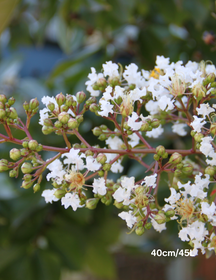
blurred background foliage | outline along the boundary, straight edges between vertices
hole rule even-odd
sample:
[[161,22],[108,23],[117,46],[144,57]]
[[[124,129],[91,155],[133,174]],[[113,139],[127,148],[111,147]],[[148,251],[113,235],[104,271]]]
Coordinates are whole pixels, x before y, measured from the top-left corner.
[[[213,32],[215,28],[215,20],[214,15],[215,5],[213,0],[132,0],[22,0],[0,0],[0,92],[8,96],[15,95],[18,111],[21,118],[25,118],[22,103],[36,97],[40,100],[43,96],[56,94],[60,92],[72,94],[85,89],[85,82],[91,66],[100,71],[103,62],[110,60],[126,65],[132,62],[147,70],[153,69],[156,55],[170,57],[171,61],[210,60],[215,64],[215,37]],[[148,251],[159,246],[166,250],[181,246],[173,233],[176,229],[171,224],[166,232],[159,235],[151,230],[142,237],[126,234],[127,230],[124,222],[117,217],[118,210],[100,204],[95,211],[80,209],[76,212],[71,209],[66,210],[57,203],[47,206],[41,196],[41,192],[34,194],[32,190],[20,190],[21,178],[16,179],[8,178],[8,174],[0,174],[0,280],[17,280],[25,278],[29,280],[62,280],[62,270],[83,271],[100,279],[117,279],[117,270],[114,257],[116,252],[123,250]],[[38,115],[32,118],[31,133],[39,143],[60,146],[64,144],[61,138],[53,135],[44,137],[38,125]],[[80,131],[90,143],[95,144],[90,131],[94,126],[102,124],[92,115],[87,115],[87,119]],[[124,161],[124,174],[141,179],[142,168],[133,161]],[[1,158],[8,158],[8,151],[15,146],[9,144],[1,144],[0,148]],[[167,179],[164,175],[161,185],[161,204],[164,196],[168,196]],[[173,140],[168,137],[165,143],[155,141],[155,146],[161,144],[168,146]],[[182,147],[187,145],[187,140],[183,143],[177,139],[176,143]],[[25,136],[14,130],[15,137],[21,138]],[[41,188],[50,188],[50,183],[44,182]],[[44,158],[51,158],[52,153],[43,153]]]

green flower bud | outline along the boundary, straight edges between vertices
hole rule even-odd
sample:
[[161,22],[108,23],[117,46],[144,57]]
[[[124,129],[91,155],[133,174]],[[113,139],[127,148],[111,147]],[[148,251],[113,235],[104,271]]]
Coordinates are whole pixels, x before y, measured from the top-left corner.
[[43,120],[43,125],[46,126],[53,126],[52,120],[48,118],[47,118]]
[[169,209],[165,212],[165,216],[168,217],[173,217],[175,214],[175,210],[171,208]]
[[209,84],[209,83],[213,83],[215,80],[215,74],[214,73],[210,73],[203,81],[203,86],[205,86]]
[[23,107],[25,111],[28,111],[29,109],[29,105],[26,101],[23,103]]
[[69,110],[69,106],[65,105],[62,105],[61,108],[61,112],[67,112]]
[[193,130],[192,130],[190,134],[191,134],[192,138],[193,137],[195,136],[197,132]]
[[56,130],[52,127],[50,126],[43,126],[42,129],[42,133],[45,135],[47,135],[53,132],[54,131]]
[[67,191],[63,189],[59,189],[55,191],[54,194],[56,198],[60,199],[65,196],[66,192]]
[[58,128],[62,128],[63,126],[63,125],[60,121],[56,121],[54,124],[55,127]]
[[104,141],[107,139],[106,134],[102,134],[104,133],[100,134],[100,136],[98,138],[99,140]]
[[43,148],[42,144],[38,144],[37,149],[36,147],[36,152],[39,152],[43,150]]
[[131,101],[130,96],[126,96],[122,101],[121,105],[120,106],[120,113],[121,113],[123,117],[127,117],[132,114],[132,113],[134,109],[133,105]]
[[149,127],[149,126],[148,122],[144,121],[143,121],[141,126],[140,131],[148,131]]
[[9,177],[13,178],[11,177],[16,177],[17,175],[17,171],[15,170],[10,170],[9,175]]
[[10,97],[8,100],[8,103],[9,107],[13,105],[15,102],[15,98],[14,97]]
[[21,170],[23,174],[27,174],[32,172],[33,171],[33,167],[31,163],[27,162],[24,162],[21,167]]
[[76,119],[79,125],[82,121],[83,123],[83,115],[78,115],[77,114]]
[[159,156],[163,156],[163,155],[166,151],[164,146],[160,145],[161,146],[156,147],[156,152]]
[[4,109],[0,109],[0,119],[3,119],[6,115],[6,113]]
[[194,137],[195,141],[199,143],[200,141],[201,143],[201,141],[204,136],[202,133],[196,133]]
[[176,152],[172,154],[169,160],[169,163],[176,165],[182,161],[182,155]]
[[206,89],[203,85],[199,84],[197,84],[192,88],[192,92],[195,98],[199,101],[204,97],[206,96]]
[[154,154],[153,158],[154,158],[155,161],[159,161],[160,160],[160,156],[158,154]]
[[60,94],[56,95],[55,99],[58,105],[60,106],[64,104],[66,100],[66,97],[61,93],[63,92],[59,93]]
[[103,166],[103,170],[105,171],[109,171],[111,168],[111,164],[107,163],[106,162]]
[[11,107],[10,108],[10,112],[9,117],[12,119],[17,119],[18,115],[15,108]]
[[21,187],[25,189],[29,189],[33,184],[33,182],[31,181],[24,181],[23,180],[22,185]]
[[183,165],[182,172],[187,175],[191,175],[193,172],[193,165],[189,163],[187,163]]
[[87,208],[91,210],[95,209],[96,208],[99,201],[99,198],[92,198],[87,200],[86,201],[86,208]]
[[152,128],[156,128],[159,127],[160,123],[161,125],[160,120],[156,119],[153,119],[151,122],[151,124]]
[[21,156],[27,156],[29,154],[29,150],[25,148],[21,149],[20,150]]
[[135,233],[140,236],[145,232],[145,228],[142,226],[140,226],[135,229]]
[[0,94],[0,103],[1,101],[4,105],[7,101],[7,99],[5,95],[4,94]]
[[55,109],[55,104],[51,102],[49,102],[47,106],[47,107],[52,113]]
[[28,143],[28,145],[29,149],[34,151],[34,149],[35,151],[38,145],[38,142],[35,140],[30,140]]
[[0,103],[0,109],[5,109],[5,105],[1,102]]
[[66,98],[65,105],[69,107],[72,106],[72,105],[74,101],[74,99],[72,95],[68,95],[67,93]]
[[38,183],[36,184],[34,184],[33,189],[34,193],[38,192],[40,189],[40,184]]
[[95,153],[90,150],[87,150],[85,153],[85,154],[86,157],[91,156],[95,155],[93,154]]
[[152,224],[153,223],[149,222],[144,225],[145,229],[149,230],[150,228],[151,230]]
[[211,124],[210,128],[210,132],[213,136],[216,135],[216,123],[212,123],[214,124]]
[[78,121],[74,118],[71,117],[68,122],[67,125],[69,129],[76,129],[79,125]]
[[107,158],[105,154],[101,153],[100,152],[96,158],[97,162],[103,164],[106,162]]
[[0,162],[0,172],[3,172],[8,170],[9,169],[8,166],[8,161],[3,159],[1,159]]
[[31,181],[32,177],[32,175],[30,174],[26,174],[23,176],[23,180],[26,181]]
[[90,97],[90,98],[86,100],[86,105],[89,106],[94,103],[97,103],[97,101],[96,97]]
[[211,176],[212,177],[215,175],[216,171],[214,167],[212,166],[207,166],[205,169],[205,174],[207,174]]
[[182,175],[182,171],[178,169],[177,168],[174,172],[174,176],[177,177],[181,176]]
[[107,86],[107,82],[105,78],[99,78],[97,81],[97,86],[102,89],[103,89],[104,91]]
[[99,128],[103,131],[108,129],[106,125],[102,124],[102,126],[101,124]]
[[114,78],[110,78],[109,77],[108,82],[112,88],[113,87],[114,87],[121,84],[121,82],[119,77],[112,77]]
[[162,224],[166,222],[166,217],[164,213],[163,212],[161,213],[158,212],[157,216],[156,214],[154,218],[154,219],[158,224]]
[[99,170],[98,173],[99,176],[102,177],[104,176],[104,171],[103,170]]
[[61,112],[58,116],[58,120],[63,124],[67,124],[68,120],[69,122],[70,116],[67,112]]
[[76,96],[78,104],[79,103],[80,103],[84,102],[86,98],[86,94],[82,91],[78,92],[77,92]]
[[100,128],[98,127],[94,127],[92,130],[93,134],[96,136],[98,136],[102,134],[102,132]]
[[162,156],[163,160],[164,159],[168,157],[168,153],[166,151]]
[[19,149],[14,148],[10,150],[10,158],[15,161],[19,159],[21,155],[21,153]]
[[99,105],[94,103],[89,106],[89,110],[94,113],[99,111]]
[[31,99],[29,103],[29,106],[31,110],[32,110],[36,109],[39,105],[39,100],[38,102],[37,98],[33,98],[35,99]]

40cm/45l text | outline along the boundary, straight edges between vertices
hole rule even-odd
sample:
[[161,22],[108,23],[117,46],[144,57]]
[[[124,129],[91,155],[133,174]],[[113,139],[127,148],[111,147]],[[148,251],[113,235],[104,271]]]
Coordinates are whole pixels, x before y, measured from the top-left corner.
[[193,256],[192,250],[188,249],[184,249],[168,250],[154,249],[151,251],[151,255],[159,257],[176,257],[180,256],[184,257],[184,256],[186,257]]

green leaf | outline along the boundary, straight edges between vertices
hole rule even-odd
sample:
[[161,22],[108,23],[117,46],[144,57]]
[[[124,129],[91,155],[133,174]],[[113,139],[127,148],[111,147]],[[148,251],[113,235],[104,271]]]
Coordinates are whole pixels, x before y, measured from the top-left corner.
[[12,246],[14,247],[11,247],[0,249],[0,272],[4,269],[9,265],[15,261],[23,253],[23,249],[22,248],[17,246]]
[[16,6],[19,1],[20,0],[0,0],[0,35],[7,26],[8,25],[11,18],[13,12]]

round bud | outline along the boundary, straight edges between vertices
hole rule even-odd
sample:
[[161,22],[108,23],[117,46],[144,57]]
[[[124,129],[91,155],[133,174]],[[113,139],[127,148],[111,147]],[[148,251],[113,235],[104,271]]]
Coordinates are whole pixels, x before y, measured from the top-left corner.
[[34,193],[38,192],[40,189],[40,184],[38,183],[36,184],[34,184],[33,189]]
[[52,126],[43,126],[42,129],[42,133],[45,135],[47,135],[51,133],[55,130]]
[[164,146],[160,145],[161,146],[156,147],[156,152],[159,156],[163,156],[163,155],[166,151]]
[[49,102],[47,106],[47,107],[52,113],[55,109],[55,104],[51,102]]
[[4,105],[7,101],[7,99],[5,95],[4,94],[0,94],[0,103],[1,101]]
[[199,143],[200,141],[201,143],[201,141],[204,136],[202,133],[196,133],[194,137],[195,141]]
[[6,115],[6,113],[4,109],[0,109],[0,119],[3,119]]
[[67,112],[61,112],[58,116],[58,120],[63,124],[67,124],[68,120],[69,122],[70,116]]
[[34,151],[34,149],[35,151],[38,145],[38,142],[35,140],[30,140],[28,143],[28,145],[29,149]]
[[16,177],[17,175],[17,171],[15,170],[10,170],[9,175],[9,177]]
[[216,171],[214,167],[212,166],[207,166],[205,169],[205,174],[207,174],[211,176],[212,177],[215,175]]
[[148,122],[144,121],[143,121],[141,126],[140,131],[148,131],[149,126]]
[[212,123],[214,124],[211,124],[210,129],[210,133],[214,135],[216,135],[216,123]]
[[195,98],[199,101],[204,97],[206,96],[206,89],[203,85],[199,84],[197,84],[192,88],[192,92]]
[[181,162],[182,160],[182,155],[176,152],[172,154],[169,160],[169,164],[170,163],[175,165]]
[[60,94],[56,95],[55,99],[58,105],[60,106],[64,104],[66,99],[66,97],[61,93],[63,92],[59,93]]
[[27,156],[29,154],[29,150],[25,148],[21,149],[20,150],[21,156]]
[[79,125],[82,121],[83,123],[83,115],[78,115],[77,114],[76,119]]
[[145,229],[149,230],[150,228],[151,230],[152,224],[153,223],[149,222],[144,225]]
[[106,162],[107,158],[105,154],[101,153],[100,152],[96,158],[97,162],[103,164]]
[[84,102],[86,98],[86,94],[82,91],[78,92],[77,92],[76,96],[78,104],[79,103],[80,103]]
[[21,170],[23,174],[27,174],[32,172],[33,171],[33,167],[31,163],[27,162],[24,162],[21,167]]
[[95,103],[94,103],[89,106],[89,110],[94,113],[99,111],[99,105]]
[[187,163],[183,165],[182,172],[187,175],[191,175],[193,172],[193,165],[189,163]]
[[101,129],[98,127],[94,127],[92,130],[93,134],[96,136],[100,136],[102,133]]
[[135,229],[135,233],[140,236],[145,232],[145,228],[142,226],[140,226]]
[[9,117],[12,119],[17,119],[18,115],[16,109],[14,107],[10,107],[10,112]]
[[21,187],[25,189],[29,189],[33,184],[33,182],[31,181],[24,181],[23,180],[22,185]]
[[8,166],[8,161],[3,159],[1,159],[0,162],[0,172],[3,172],[8,170],[9,169]]
[[171,208],[169,209],[165,212],[165,215],[168,217],[173,217],[175,214],[175,210]]
[[102,177],[104,176],[104,171],[103,170],[99,170],[98,173],[99,176]]
[[29,105],[26,101],[23,103],[23,107],[25,111],[28,111],[29,109]]
[[159,161],[160,160],[160,156],[158,154],[154,154],[153,158],[154,158],[155,161]]
[[55,191],[54,194],[56,198],[60,199],[65,196],[66,192],[67,191],[63,189],[59,189]]
[[90,150],[87,150],[85,153],[85,154],[86,157],[91,156],[95,155],[93,154],[95,153]]
[[26,174],[23,176],[23,180],[26,181],[30,181],[32,179],[32,175],[30,174]]
[[96,97],[90,97],[90,98],[86,100],[86,105],[89,106],[94,103],[97,103],[97,101]]
[[36,152],[39,152],[43,150],[43,148],[42,144],[38,144],[37,149],[36,147]]
[[96,208],[99,201],[99,198],[92,198],[87,200],[86,201],[86,208],[87,208],[91,210],[95,209]]
[[62,128],[63,125],[60,121],[56,121],[54,124],[55,127],[58,128]]
[[157,216],[156,214],[154,218],[154,219],[158,224],[162,224],[166,222],[166,217],[164,213],[163,212],[161,213],[158,212]]
[[71,117],[68,122],[67,125],[69,129],[76,129],[79,125],[78,121],[74,118]]
[[13,148],[12,150],[11,148],[9,155],[10,153],[10,158],[15,161],[19,159],[21,155],[21,153],[19,149]]
[[160,120],[156,119],[153,119],[151,122],[152,129],[153,128],[158,128],[161,123],[160,124]]
[[124,206],[122,202],[118,202],[115,200],[113,204],[116,208],[120,209],[124,207],[122,206]]
[[29,103],[29,106],[31,110],[32,110],[36,109],[39,105],[39,100],[38,102],[37,98],[33,98],[35,99],[31,99]]
[[103,166],[103,170],[105,171],[109,171],[111,168],[111,164],[107,163],[106,162]]
[[106,138],[106,134],[102,134],[104,133],[100,134],[101,135],[97,138],[100,139],[98,140],[105,141],[107,137]]

